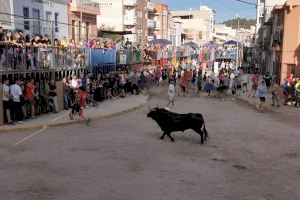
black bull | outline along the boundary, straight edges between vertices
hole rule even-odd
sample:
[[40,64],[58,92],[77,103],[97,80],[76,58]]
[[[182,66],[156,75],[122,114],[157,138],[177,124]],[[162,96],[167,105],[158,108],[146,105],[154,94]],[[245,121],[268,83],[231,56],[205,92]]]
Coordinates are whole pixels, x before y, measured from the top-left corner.
[[147,117],[149,117],[156,121],[156,122],[160,127],[163,132],[163,135],[159,138],[164,140],[164,136],[167,135],[171,140],[173,142],[175,141],[173,137],[171,137],[171,132],[181,131],[183,132],[188,129],[191,129],[198,133],[201,137],[201,143],[202,145],[207,138],[208,138],[208,134],[206,129],[205,127],[205,123],[202,114],[195,113],[181,114],[174,113],[162,108],[153,108],[147,115]]

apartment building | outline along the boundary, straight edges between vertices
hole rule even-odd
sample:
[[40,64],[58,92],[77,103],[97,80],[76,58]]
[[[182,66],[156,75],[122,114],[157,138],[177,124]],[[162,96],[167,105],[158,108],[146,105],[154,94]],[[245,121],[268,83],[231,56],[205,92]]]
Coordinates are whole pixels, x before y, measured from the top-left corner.
[[29,35],[40,34],[44,35],[47,34],[51,37],[60,39],[68,35],[68,5],[66,1],[62,0],[0,0],[0,12],[3,14],[0,14],[0,25],[6,29],[14,30],[16,29],[23,30],[25,34],[31,34]]
[[155,15],[154,19],[156,22],[155,37],[158,39],[169,39],[169,18],[169,9],[167,5],[160,3],[156,3],[155,6]]
[[99,28],[104,27],[108,27],[115,31],[128,31],[132,33],[124,36],[126,40],[127,39],[132,42],[140,42],[144,40],[152,39],[154,33],[153,33],[155,25],[153,18],[154,6],[147,0],[116,0],[112,1],[106,0],[101,0],[100,3],[101,10],[101,14],[97,18],[97,27]]
[[182,26],[186,31],[188,35],[188,39],[193,41],[197,43],[207,42],[213,40],[214,32],[215,16],[216,14],[214,10],[209,8],[205,6],[201,6],[199,10],[179,11],[173,11],[171,12],[174,19],[176,19],[181,22],[182,22]]
[[270,38],[266,37],[270,35],[271,29],[269,21],[271,16],[271,13],[275,5],[282,5],[284,4],[286,0],[257,0],[257,15],[255,45],[255,61],[256,67],[260,69],[261,71],[265,71],[267,63],[266,60],[269,55],[267,51],[266,44],[270,42]]
[[287,0],[285,4],[281,5],[275,6],[271,13],[271,19],[270,24],[272,31],[267,37],[270,37],[270,42],[266,44],[270,53],[267,61],[268,63],[266,70],[272,74],[277,75],[280,81],[284,80],[288,75],[293,74],[298,78],[300,75],[300,17],[300,2],[297,0]]
[[100,4],[96,1],[98,0],[68,0],[68,23],[70,24],[69,29],[69,39],[74,39],[76,42],[93,38],[97,36],[97,17],[100,13]]

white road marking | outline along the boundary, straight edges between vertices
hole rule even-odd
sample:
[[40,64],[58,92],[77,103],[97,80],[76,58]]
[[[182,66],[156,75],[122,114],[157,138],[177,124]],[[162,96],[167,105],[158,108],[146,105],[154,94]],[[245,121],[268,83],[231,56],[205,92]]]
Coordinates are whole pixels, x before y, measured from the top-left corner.
[[35,132],[19,141],[14,144],[13,146],[16,146],[29,139],[40,133],[41,133],[47,129],[47,126],[43,126],[43,128]]
[[64,114],[63,115],[56,118],[50,121],[52,121],[53,122],[69,114],[69,113],[72,111],[68,112]]

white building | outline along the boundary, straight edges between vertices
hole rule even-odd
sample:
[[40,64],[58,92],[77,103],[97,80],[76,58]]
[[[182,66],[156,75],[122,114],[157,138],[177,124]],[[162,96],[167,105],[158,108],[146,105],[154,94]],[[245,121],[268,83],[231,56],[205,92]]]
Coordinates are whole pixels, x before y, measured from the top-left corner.
[[63,0],[0,0],[0,25],[5,29],[15,30],[16,29],[23,30],[25,34],[31,34],[29,35],[40,34],[47,34],[51,37],[60,39],[68,35],[68,7],[67,1]]
[[211,41],[213,40],[214,32],[215,16],[216,14],[214,10],[205,6],[201,6],[199,10],[179,11],[172,11],[173,18],[178,20],[178,21],[182,22],[182,27],[189,32],[191,36],[190,37],[193,41],[198,43]]
[[135,42],[139,42],[148,39],[150,36],[153,40],[153,33],[155,26],[153,18],[154,6],[147,0],[100,0],[100,6],[101,14],[97,18],[97,28],[106,27],[115,31],[129,31],[132,33],[123,36],[130,41]]

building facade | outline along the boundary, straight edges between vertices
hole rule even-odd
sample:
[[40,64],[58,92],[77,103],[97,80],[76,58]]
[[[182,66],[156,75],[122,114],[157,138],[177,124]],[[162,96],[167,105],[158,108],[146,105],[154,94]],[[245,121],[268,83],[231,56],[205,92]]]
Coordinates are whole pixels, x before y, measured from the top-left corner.
[[97,36],[97,17],[100,13],[100,7],[99,3],[95,0],[68,0],[68,23],[70,24],[69,29],[69,39],[73,39],[77,42],[90,39],[91,38],[93,38]]
[[213,39],[214,34],[215,16],[215,11],[205,6],[201,6],[199,10],[179,11],[173,11],[171,12],[174,19],[176,19],[182,23],[182,27],[186,30],[187,34],[187,39],[193,41],[197,43],[203,43],[214,40]]
[[48,34],[52,38],[56,38],[60,39],[68,35],[68,3],[63,0],[0,0],[0,12],[6,14],[0,14],[1,22],[0,20],[0,25],[4,27],[5,29],[16,30],[16,29],[21,30],[26,34],[32,35],[39,34],[43,35]]
[[160,39],[169,39],[169,25],[170,27],[169,20],[169,9],[167,5],[161,3],[157,3],[156,5],[155,3],[155,15],[154,19],[156,22],[155,37],[155,38]]
[[101,15],[98,16],[97,21],[97,27],[99,28],[103,27],[107,27],[112,30],[117,31],[128,31],[132,33],[123,36],[131,42],[140,42],[145,40],[152,39],[155,26],[153,13],[154,11],[154,6],[147,0],[117,0],[111,1],[105,0],[101,0],[100,4],[101,10]]
[[267,69],[270,73],[278,76],[278,80],[282,81],[291,74],[293,74],[298,78],[300,75],[300,17],[300,2],[297,0],[287,0],[283,6],[275,6],[272,12],[271,33],[268,37],[270,37],[270,42],[267,44],[268,46],[270,56],[268,62],[268,67]]

